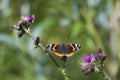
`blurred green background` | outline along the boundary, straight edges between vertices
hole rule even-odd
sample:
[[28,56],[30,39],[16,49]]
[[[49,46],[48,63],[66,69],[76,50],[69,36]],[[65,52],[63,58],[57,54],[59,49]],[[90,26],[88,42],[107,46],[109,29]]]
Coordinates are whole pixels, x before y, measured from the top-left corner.
[[[78,54],[87,53],[85,54],[92,53],[96,53],[98,49],[99,48],[103,48],[107,56],[108,56],[106,61],[105,62],[105,68],[108,73],[112,79],[113,80],[120,80],[120,1],[118,0],[0,0],[0,80],[63,80],[64,78],[56,66],[48,56],[46,56],[46,53],[38,48],[39,49],[35,49],[34,43],[32,39],[25,35],[21,38],[17,38],[17,31],[12,29],[11,30],[11,25],[15,24],[19,22],[21,15],[26,16],[34,14],[35,16],[35,20],[34,24],[31,25],[32,33],[32,34],[36,36],[40,35],[41,42],[44,46],[53,43],[70,43],[70,42],[82,45],[83,47],[80,51],[76,52],[76,54],[68,59],[68,63],[72,61],[71,60],[75,59],[74,63],[73,63],[69,69],[67,69],[67,73],[69,74],[71,80],[104,80],[102,76],[99,74],[94,73],[86,76],[82,72],[80,68],[80,62],[82,61],[82,57]],[[53,55],[58,62],[61,63],[61,62],[60,58]],[[77,59],[73,58],[77,55]]]

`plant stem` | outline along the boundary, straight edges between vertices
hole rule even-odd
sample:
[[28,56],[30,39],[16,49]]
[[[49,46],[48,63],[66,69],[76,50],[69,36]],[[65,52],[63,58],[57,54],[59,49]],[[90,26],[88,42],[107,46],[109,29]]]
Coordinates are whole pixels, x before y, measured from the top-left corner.
[[112,80],[104,70],[103,70],[102,74],[105,79],[108,80]]
[[64,80],[70,80],[70,79],[67,73],[66,74],[66,69],[64,68],[59,68],[60,71],[64,77]]
[[112,80],[109,76],[105,71],[103,67],[104,67],[103,64],[104,66],[103,62],[100,62],[100,69],[101,67],[100,72],[105,79],[108,80]]

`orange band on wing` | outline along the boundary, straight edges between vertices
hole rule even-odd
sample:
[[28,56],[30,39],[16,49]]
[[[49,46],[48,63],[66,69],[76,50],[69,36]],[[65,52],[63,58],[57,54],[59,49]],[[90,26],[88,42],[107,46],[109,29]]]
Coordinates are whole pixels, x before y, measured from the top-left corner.
[[73,52],[69,53],[64,55],[60,53],[56,52],[53,53],[60,57],[66,56],[69,57],[73,55],[75,53]]
[[72,44],[72,43],[67,44],[70,45],[72,47],[72,51],[75,51],[76,49]]
[[53,51],[57,51],[55,49],[58,44],[54,44],[54,46],[52,48]]
[[73,52],[66,54],[67,57],[69,57],[73,55],[75,53]]
[[56,52],[53,53],[60,57],[64,56],[63,55],[63,54]]

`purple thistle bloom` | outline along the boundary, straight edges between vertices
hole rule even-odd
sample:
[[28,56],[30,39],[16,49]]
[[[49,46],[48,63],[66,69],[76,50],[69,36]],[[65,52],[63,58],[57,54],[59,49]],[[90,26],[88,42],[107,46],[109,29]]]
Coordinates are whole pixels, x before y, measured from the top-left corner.
[[33,23],[35,18],[34,15],[30,15],[32,16],[28,16],[28,21],[32,23]]
[[[21,17],[18,23],[11,26],[12,28],[18,30],[19,31],[18,36],[20,38],[26,33],[30,32],[30,24],[33,23],[35,18],[34,19],[34,15],[30,15],[32,16],[21,16]],[[37,40],[37,44],[39,42],[38,38]]]
[[91,61],[93,57],[93,56],[94,55],[90,54],[86,56],[84,56],[84,61],[90,63],[88,62],[92,62]]
[[[99,48],[97,53],[96,54],[92,54],[86,55],[84,57],[84,61],[81,63],[80,64],[81,70],[82,68],[83,73],[87,75],[92,73],[93,72],[100,72],[101,69],[100,69],[99,65],[103,64],[103,62],[106,58],[107,56],[106,55],[101,48]],[[102,65],[101,67],[103,67]],[[101,63],[98,63],[99,62]]]

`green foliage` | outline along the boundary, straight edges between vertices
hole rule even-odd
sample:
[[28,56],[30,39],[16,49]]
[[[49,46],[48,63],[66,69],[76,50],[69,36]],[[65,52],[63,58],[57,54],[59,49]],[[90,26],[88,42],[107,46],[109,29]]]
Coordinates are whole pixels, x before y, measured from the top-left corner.
[[[119,50],[120,44],[120,40],[119,36],[120,34],[119,21],[119,17],[120,1],[116,0],[68,0],[70,1],[64,0],[34,0],[36,1],[30,0],[1,0],[0,3],[0,80],[62,80],[64,79],[60,72],[59,73],[58,69],[51,60],[48,56],[46,56],[45,52],[39,49],[35,49],[34,47],[34,43],[29,37],[25,35],[21,38],[19,39],[17,36],[17,32],[11,29],[11,25],[16,24],[19,20],[21,15],[25,16],[28,15],[34,14],[35,16],[35,20],[34,25],[33,23],[31,27],[32,29],[32,33],[37,36],[40,36],[41,44],[42,42],[44,46],[48,44],[55,43],[70,43],[70,42],[79,44],[83,46],[83,47],[80,51],[76,52],[74,56],[73,56],[68,59],[68,63],[70,63],[72,59],[73,60],[76,55],[78,57],[77,58],[71,66],[67,71],[67,72],[70,76],[71,80],[103,80],[103,78],[98,74],[84,75],[81,70],[79,65],[82,60],[82,54],[97,51],[98,48],[103,48],[105,52],[108,56],[107,60],[105,63],[105,67],[108,72],[112,78],[112,80],[118,80],[120,79],[119,74],[120,76],[120,61],[120,53],[119,55],[120,49]],[[60,58],[53,55],[59,63],[61,61]],[[23,9],[23,14],[22,12]],[[80,53],[81,55],[78,54]]]
[[72,28],[71,32],[72,30],[71,35],[73,37],[74,37],[78,36],[81,31],[83,28],[81,27],[84,27],[83,23],[79,21],[77,21],[73,24]]

